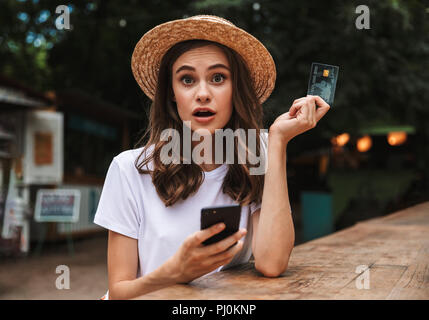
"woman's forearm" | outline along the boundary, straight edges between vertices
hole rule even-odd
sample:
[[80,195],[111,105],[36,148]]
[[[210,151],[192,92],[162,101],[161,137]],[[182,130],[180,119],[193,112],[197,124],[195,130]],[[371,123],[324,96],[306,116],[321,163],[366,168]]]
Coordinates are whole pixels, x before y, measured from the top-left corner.
[[168,261],[156,269],[152,272],[133,280],[127,280],[119,281],[111,285],[111,288],[109,288],[109,299],[115,300],[120,299],[118,300],[132,299],[137,297],[148,293],[154,291],[173,285],[177,283],[176,277],[171,270],[169,266],[169,262]]
[[287,267],[290,255],[294,245],[295,236],[287,185],[286,164],[286,150],[287,144],[279,139],[270,135],[268,141],[268,166],[264,182],[264,189],[257,233],[256,246],[254,254],[255,260],[255,267],[266,275],[277,276],[283,272]]

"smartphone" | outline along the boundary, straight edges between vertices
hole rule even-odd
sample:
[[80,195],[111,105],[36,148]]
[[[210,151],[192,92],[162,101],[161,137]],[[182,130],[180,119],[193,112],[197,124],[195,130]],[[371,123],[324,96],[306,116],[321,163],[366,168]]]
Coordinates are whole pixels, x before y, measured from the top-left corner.
[[201,209],[201,230],[208,228],[215,224],[222,222],[225,224],[225,229],[221,232],[204,241],[203,244],[207,245],[218,242],[235,233],[239,230],[239,226],[241,214],[241,205],[227,205],[225,206],[221,206],[205,207]]

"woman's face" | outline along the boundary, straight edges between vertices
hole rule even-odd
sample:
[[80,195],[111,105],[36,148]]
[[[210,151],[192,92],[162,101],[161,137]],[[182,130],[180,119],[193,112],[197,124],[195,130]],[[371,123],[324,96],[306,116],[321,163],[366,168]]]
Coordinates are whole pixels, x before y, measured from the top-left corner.
[[233,108],[232,99],[232,82],[229,62],[222,49],[214,45],[208,45],[208,46],[192,49],[182,54],[174,63],[172,67],[172,86],[179,116],[183,121],[191,121],[191,130],[208,129],[212,135],[218,129],[223,128],[228,122],[231,116]]

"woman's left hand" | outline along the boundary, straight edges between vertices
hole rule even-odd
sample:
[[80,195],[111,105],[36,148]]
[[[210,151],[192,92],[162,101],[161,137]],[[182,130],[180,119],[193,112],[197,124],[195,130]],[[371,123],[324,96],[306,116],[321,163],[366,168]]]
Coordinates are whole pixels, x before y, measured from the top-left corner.
[[[271,137],[277,137],[274,139],[280,139],[282,142],[287,144],[292,138],[315,127],[317,123],[328,111],[330,107],[321,97],[317,96],[308,95],[294,101],[289,111],[279,116],[271,126],[269,132]],[[316,105],[320,107],[316,109]]]

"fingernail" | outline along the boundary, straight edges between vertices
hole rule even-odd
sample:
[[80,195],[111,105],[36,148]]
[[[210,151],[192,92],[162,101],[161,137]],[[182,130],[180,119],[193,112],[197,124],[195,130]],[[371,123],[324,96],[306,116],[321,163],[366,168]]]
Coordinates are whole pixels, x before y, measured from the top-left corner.
[[221,223],[218,225],[218,229],[222,229],[226,226],[225,225],[224,223]]

